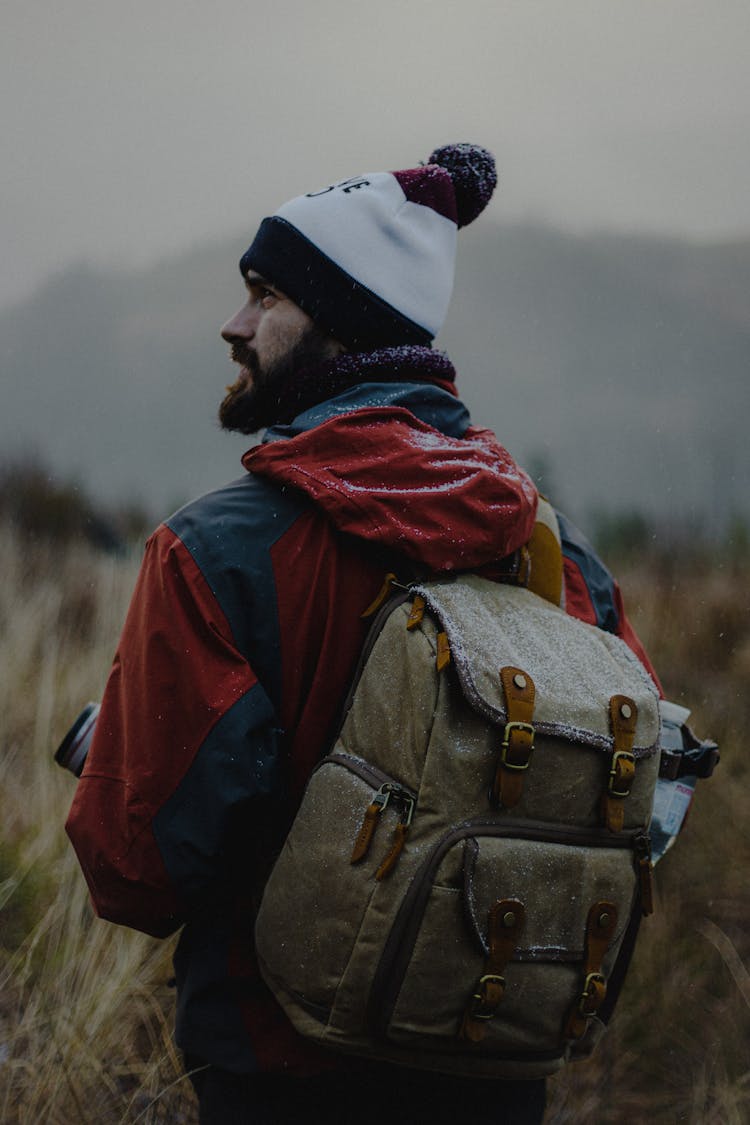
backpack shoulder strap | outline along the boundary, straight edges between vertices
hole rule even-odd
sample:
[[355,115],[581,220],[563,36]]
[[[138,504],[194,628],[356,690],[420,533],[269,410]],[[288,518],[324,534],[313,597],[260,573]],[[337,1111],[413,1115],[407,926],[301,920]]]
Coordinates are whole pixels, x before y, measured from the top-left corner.
[[563,561],[560,532],[556,513],[551,504],[540,494],[535,525],[531,536],[526,546],[529,558],[529,569],[528,580],[525,584],[530,591],[558,606],[564,607]]

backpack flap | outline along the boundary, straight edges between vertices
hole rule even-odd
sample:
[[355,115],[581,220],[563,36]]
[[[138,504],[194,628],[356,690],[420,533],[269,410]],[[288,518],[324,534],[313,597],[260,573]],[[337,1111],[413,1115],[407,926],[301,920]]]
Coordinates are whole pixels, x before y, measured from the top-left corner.
[[524,588],[502,585],[468,574],[459,581],[435,582],[416,589],[448,637],[452,661],[467,701],[478,713],[500,727],[509,721],[506,693],[499,672],[505,667],[524,670],[535,684],[534,729],[541,733],[611,752],[614,746],[608,701],[615,695],[629,696],[636,704],[638,721],[632,752],[636,758],[655,754],[659,733],[656,687],[630,649],[617,637],[579,621]]
[[[420,585],[418,594],[443,638],[443,665],[446,649],[462,695],[474,713],[496,729],[494,776],[487,778],[492,804],[540,820],[605,826],[615,832],[648,824],[658,762],[656,752],[660,729],[657,688],[629,648],[619,638],[579,621],[524,588],[497,584],[471,574],[457,580]],[[542,755],[537,768],[530,769],[532,755]]]

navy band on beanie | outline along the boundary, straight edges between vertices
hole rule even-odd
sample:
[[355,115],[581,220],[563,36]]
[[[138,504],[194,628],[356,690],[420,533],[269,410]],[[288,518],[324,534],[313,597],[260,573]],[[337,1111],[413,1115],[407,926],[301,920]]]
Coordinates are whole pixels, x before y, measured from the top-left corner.
[[349,347],[364,351],[399,344],[430,344],[432,336],[355,280],[285,219],[275,216],[263,220],[252,245],[239,262],[243,276],[251,270],[272,281],[310,316],[317,325]]
[[278,286],[322,328],[351,349],[362,350],[405,344],[429,344],[442,326],[452,291],[457,229],[471,221],[485,208],[497,182],[493,155],[478,146],[459,144],[436,149],[427,165],[392,173],[368,173],[288,201],[272,217],[264,219],[256,237],[239,264],[244,276],[251,270]]

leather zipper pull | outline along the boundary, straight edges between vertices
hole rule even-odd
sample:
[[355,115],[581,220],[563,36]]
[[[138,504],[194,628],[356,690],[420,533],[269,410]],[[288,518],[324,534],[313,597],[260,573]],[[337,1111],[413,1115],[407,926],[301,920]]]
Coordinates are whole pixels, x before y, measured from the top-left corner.
[[415,595],[407,622],[406,627],[408,631],[412,631],[420,625],[423,619],[425,610],[425,602],[421,595]]
[[409,825],[402,822],[396,826],[393,842],[389,851],[381,863],[376,873],[375,877],[377,881],[381,881],[389,875],[394,869],[403,849],[409,829]]
[[390,795],[388,791],[381,789],[375,795],[364,815],[363,821],[355,841],[350,861],[352,865],[359,863],[366,857],[369,852],[380,815],[387,805]]
[[394,797],[403,805],[403,809],[401,819],[394,832],[393,842],[389,851],[381,863],[376,873],[375,879],[380,882],[392,872],[403,850],[412,821],[414,813],[415,801],[406,791],[400,789],[393,792]]
[[443,671],[449,664],[451,659],[450,646],[447,634],[444,632],[439,632],[437,636],[437,645],[436,666],[439,673]]

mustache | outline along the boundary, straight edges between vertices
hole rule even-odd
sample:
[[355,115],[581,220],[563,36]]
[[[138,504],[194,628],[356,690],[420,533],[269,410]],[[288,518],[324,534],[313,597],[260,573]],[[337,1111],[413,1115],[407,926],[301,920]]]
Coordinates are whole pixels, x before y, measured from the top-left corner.
[[258,364],[257,354],[248,346],[236,343],[231,345],[230,352],[230,357],[232,362],[251,371],[253,374],[257,374]]

